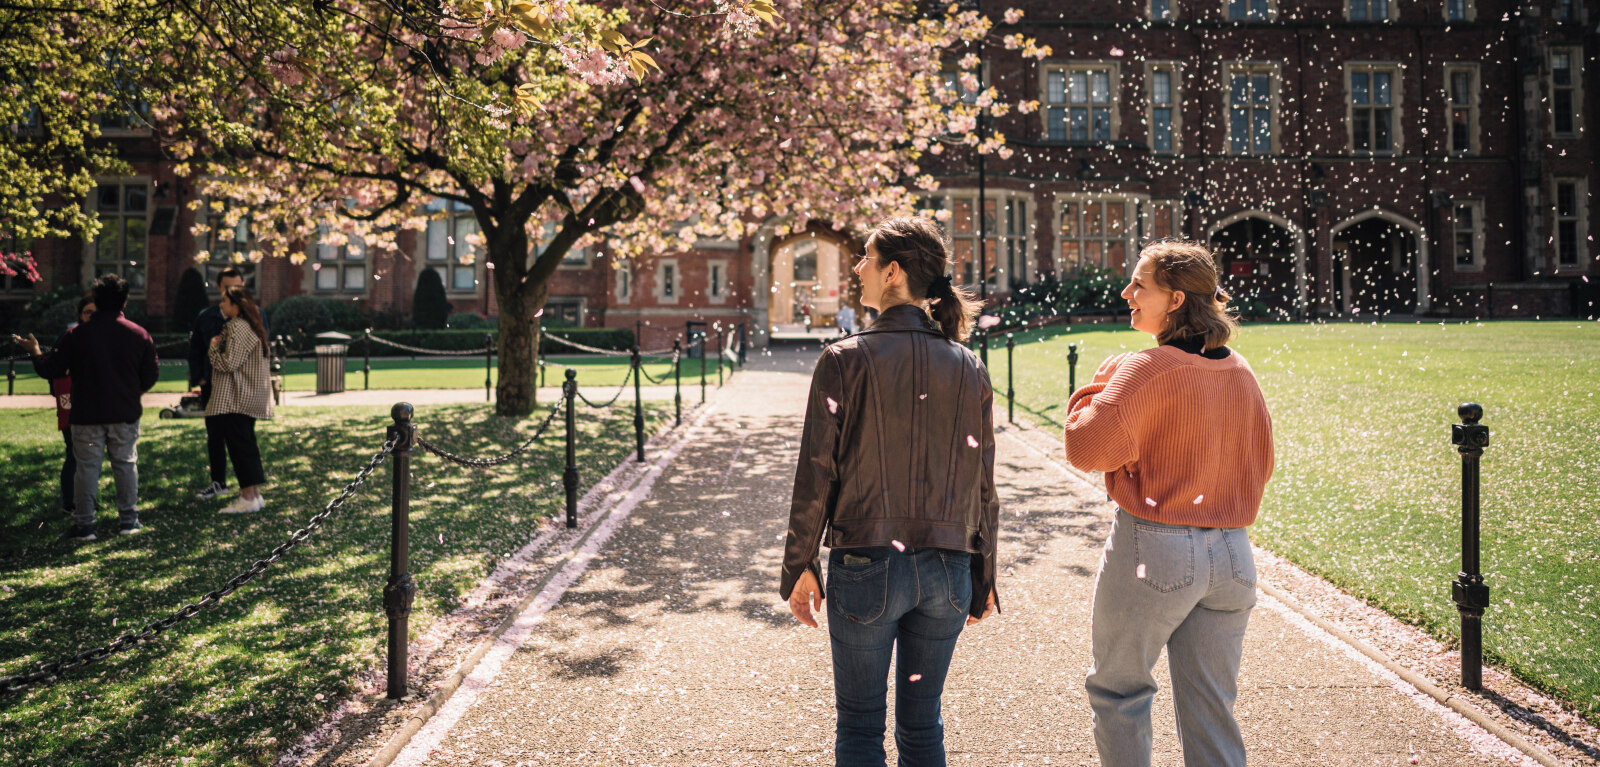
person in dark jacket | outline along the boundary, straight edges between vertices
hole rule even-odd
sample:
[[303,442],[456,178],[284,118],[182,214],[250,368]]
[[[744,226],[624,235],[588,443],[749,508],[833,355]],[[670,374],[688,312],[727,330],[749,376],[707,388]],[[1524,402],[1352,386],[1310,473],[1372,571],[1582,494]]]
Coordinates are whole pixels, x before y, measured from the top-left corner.
[[[209,352],[213,339],[219,337],[228,318],[223,315],[219,303],[202,310],[195,319],[189,339],[188,361],[189,365],[188,382],[191,389],[200,392],[202,410],[209,405],[212,387],[212,369]],[[226,493],[227,461],[225,430],[214,416],[208,415],[205,419],[210,477],[210,483],[195,496],[202,500],[210,500]],[[235,286],[243,287],[245,283],[242,273],[236,267],[227,267],[217,274],[217,288],[220,296]]]
[[[74,498],[75,494],[76,462],[74,455],[70,422],[71,400],[71,375],[50,380],[50,391],[56,402],[57,424],[65,443],[64,457],[60,476],[61,512],[70,518],[76,509]],[[78,303],[77,320],[67,330],[87,322],[96,310],[92,294],[86,294]]]
[[128,293],[128,283],[117,275],[103,275],[96,281],[92,292],[97,310],[87,321],[66,332],[52,351],[42,355],[38,341],[30,334],[27,339],[13,338],[31,354],[33,367],[40,378],[72,377],[70,420],[76,469],[74,524],[61,537],[73,540],[94,541],[99,479],[103,458],[110,454],[122,535],[141,530],[137,509],[137,442],[142,411],[141,394],[154,386],[160,372],[153,342],[146,330],[122,316]]
[[892,652],[896,658],[896,738],[901,764],[938,767],[945,764],[941,702],[946,675],[960,631],[997,610],[995,584],[998,505],[994,482],[993,392],[984,365],[960,343],[968,337],[979,304],[946,276],[951,260],[938,224],[927,218],[897,218],[882,222],[867,236],[865,252],[853,270],[860,276],[862,305],[882,310],[874,325],[826,347],[813,376],[791,505],[780,590],[799,622],[816,628],[813,611],[821,608],[819,548],[824,539],[830,548],[826,598],[836,694],[836,765],[885,765],[886,682]]

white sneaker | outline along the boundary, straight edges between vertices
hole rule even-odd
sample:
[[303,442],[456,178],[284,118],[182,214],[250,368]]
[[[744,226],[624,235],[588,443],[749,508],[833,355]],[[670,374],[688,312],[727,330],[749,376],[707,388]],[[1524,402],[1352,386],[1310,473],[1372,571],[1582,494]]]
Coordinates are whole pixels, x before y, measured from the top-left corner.
[[220,510],[220,513],[229,514],[251,513],[260,511],[264,509],[264,496],[259,495],[254,499],[247,499],[242,496],[237,498],[227,506]]

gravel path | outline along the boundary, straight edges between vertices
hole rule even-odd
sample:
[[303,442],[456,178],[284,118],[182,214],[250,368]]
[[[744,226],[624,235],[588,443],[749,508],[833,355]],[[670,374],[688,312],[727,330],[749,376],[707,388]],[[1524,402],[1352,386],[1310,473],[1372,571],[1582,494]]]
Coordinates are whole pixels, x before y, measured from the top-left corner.
[[[464,685],[453,702],[460,715],[430,723],[395,764],[548,765],[770,765],[831,763],[833,705],[826,633],[797,626],[776,594],[777,573],[807,377],[777,370],[740,373],[694,439],[662,470],[651,491],[500,666],[494,678]],[[1007,613],[967,630],[958,647],[945,704],[951,761],[975,765],[1096,764],[1082,679],[1088,667],[1088,615],[1099,551],[1113,512],[1103,496],[1050,460],[1038,442],[1008,431],[999,441],[999,479],[1003,498],[1002,585]],[[1238,713],[1253,759],[1257,763],[1503,765],[1516,753],[1425,707],[1348,652],[1263,598],[1247,637]],[[1181,765],[1162,665],[1163,692],[1156,697],[1157,765]]]

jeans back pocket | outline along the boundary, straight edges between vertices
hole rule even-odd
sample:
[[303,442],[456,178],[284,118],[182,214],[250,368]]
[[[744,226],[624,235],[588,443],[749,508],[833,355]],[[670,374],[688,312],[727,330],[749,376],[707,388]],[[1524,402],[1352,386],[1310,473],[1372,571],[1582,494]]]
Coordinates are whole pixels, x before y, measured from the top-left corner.
[[1233,580],[1241,585],[1253,588],[1257,582],[1257,574],[1253,557],[1253,552],[1246,528],[1232,528],[1224,531],[1224,538],[1229,554]]
[[838,560],[830,560],[826,595],[831,604],[828,609],[855,623],[870,624],[882,616],[886,609],[889,565],[889,559],[885,558],[866,564],[845,564]]
[[971,563],[973,555],[967,552],[951,551],[941,551],[940,555],[948,586],[947,593],[950,606],[962,614],[967,614],[976,595],[972,591]]
[[1135,522],[1133,528],[1137,567],[1135,575],[1149,587],[1160,593],[1170,593],[1194,584],[1195,562],[1193,531],[1187,528],[1146,525]]

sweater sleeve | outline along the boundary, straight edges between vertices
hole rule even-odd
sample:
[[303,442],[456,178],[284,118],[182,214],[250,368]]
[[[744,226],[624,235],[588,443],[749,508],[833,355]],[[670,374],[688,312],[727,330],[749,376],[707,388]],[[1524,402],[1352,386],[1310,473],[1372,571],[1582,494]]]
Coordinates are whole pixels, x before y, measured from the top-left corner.
[[1127,355],[1120,355],[1103,364],[1096,374],[1093,382],[1073,393],[1068,404],[1068,416],[1064,432],[1066,456],[1071,464],[1085,471],[1113,471],[1135,461],[1138,457],[1135,441],[1120,408],[1133,386],[1134,373],[1126,363]]
[[71,363],[74,352],[75,336],[70,328],[57,341],[53,348],[31,358],[35,373],[41,378],[49,380],[68,376],[71,372]]
[[146,332],[141,339],[143,347],[138,370],[140,392],[149,392],[159,379],[159,362],[154,343]]

